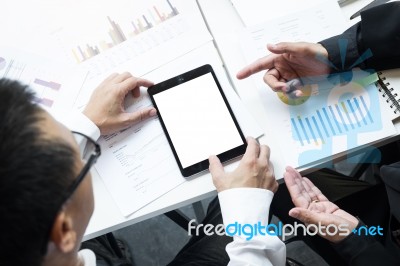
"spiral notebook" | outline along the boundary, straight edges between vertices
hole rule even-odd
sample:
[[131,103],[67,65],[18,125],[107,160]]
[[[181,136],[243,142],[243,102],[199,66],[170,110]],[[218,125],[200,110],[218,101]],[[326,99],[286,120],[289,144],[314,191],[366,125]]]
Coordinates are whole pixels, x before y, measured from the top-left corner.
[[392,121],[400,116],[400,69],[393,69],[391,70],[387,70],[378,72],[379,78],[376,85],[377,85],[384,101],[390,109],[390,113]]

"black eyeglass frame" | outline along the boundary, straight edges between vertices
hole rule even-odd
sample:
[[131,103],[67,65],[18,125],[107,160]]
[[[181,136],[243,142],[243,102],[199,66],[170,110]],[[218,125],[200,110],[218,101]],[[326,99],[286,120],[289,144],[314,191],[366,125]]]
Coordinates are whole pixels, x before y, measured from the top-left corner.
[[79,174],[72,184],[71,184],[67,190],[66,199],[62,202],[65,202],[74,192],[87,174],[91,168],[97,161],[101,154],[101,149],[99,144],[91,138],[84,134],[79,132],[73,131],[71,132],[74,134],[79,135],[87,139],[87,141],[94,145],[95,149],[93,154],[91,154],[88,160]]

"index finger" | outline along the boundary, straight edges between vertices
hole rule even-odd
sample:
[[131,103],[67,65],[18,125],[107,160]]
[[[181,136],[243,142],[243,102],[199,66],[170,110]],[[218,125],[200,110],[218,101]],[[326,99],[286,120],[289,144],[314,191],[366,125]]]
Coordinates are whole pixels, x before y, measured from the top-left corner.
[[153,82],[146,79],[140,78],[138,78],[137,81],[137,86],[140,86],[147,87],[147,88],[155,84]]
[[255,61],[244,68],[237,73],[237,78],[239,79],[243,79],[261,71],[273,68],[274,64],[274,60],[277,56],[278,55],[271,54],[269,55],[261,58]]
[[154,84],[152,82],[145,79],[138,78],[131,76],[120,83],[121,89],[126,95],[128,92],[140,87],[141,86],[148,87]]

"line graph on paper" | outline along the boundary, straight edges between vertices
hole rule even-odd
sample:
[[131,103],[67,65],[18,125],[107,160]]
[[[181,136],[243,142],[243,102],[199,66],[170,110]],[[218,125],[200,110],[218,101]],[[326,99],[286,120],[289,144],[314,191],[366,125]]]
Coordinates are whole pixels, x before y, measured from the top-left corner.
[[[171,172],[176,171],[176,163],[172,160],[171,162],[171,154],[169,145],[164,135],[162,134],[154,137],[142,147],[137,150],[130,149],[128,146],[116,153],[115,156],[122,166],[127,170],[125,173],[128,180],[134,190],[141,193],[145,193],[147,191],[147,187],[151,186],[154,182],[158,182],[158,180]],[[165,175],[159,175],[158,177],[154,177],[154,168],[162,169]],[[153,158],[150,161],[149,158]]]
[[126,131],[117,136],[106,138],[102,138],[98,141],[104,151],[99,159],[99,163],[95,166],[101,178],[113,196],[122,212],[126,215],[135,211],[182,183],[184,180],[180,173],[165,135],[163,133],[158,119],[154,119],[142,124],[133,131]]

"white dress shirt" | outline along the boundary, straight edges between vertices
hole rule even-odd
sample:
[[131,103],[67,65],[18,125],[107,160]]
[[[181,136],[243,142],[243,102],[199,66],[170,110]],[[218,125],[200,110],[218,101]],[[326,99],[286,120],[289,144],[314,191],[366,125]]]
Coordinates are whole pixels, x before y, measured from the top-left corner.
[[[218,194],[223,220],[225,227],[236,222],[239,224],[249,224],[253,225],[259,222],[264,226],[268,224],[268,220],[270,205],[274,195],[271,191],[265,189],[249,188],[233,188],[235,189],[224,190]],[[229,266],[240,265],[278,265],[285,265],[286,259],[286,249],[285,244],[276,236],[267,235],[256,235],[250,240],[246,240],[246,236],[242,235],[235,235],[233,238],[234,241],[227,245],[226,250],[230,258]]]

